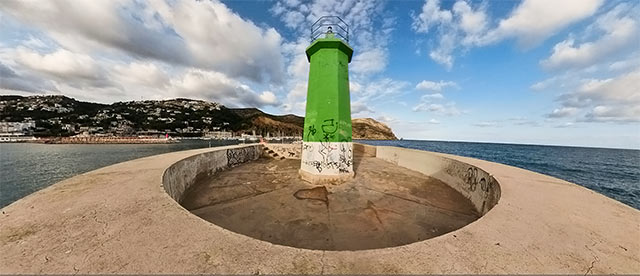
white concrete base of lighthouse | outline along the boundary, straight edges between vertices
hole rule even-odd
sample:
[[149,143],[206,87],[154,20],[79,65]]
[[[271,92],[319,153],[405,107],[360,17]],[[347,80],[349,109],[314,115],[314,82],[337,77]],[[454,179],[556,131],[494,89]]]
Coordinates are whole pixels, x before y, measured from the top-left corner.
[[352,142],[303,142],[301,160],[301,165],[300,174],[302,179],[312,183],[333,182],[347,180],[354,176],[353,163],[353,146]]

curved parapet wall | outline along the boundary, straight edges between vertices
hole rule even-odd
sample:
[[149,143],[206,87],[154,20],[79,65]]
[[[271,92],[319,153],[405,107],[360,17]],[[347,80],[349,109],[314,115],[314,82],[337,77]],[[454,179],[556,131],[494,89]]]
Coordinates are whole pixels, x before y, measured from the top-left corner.
[[195,155],[189,157],[181,160],[171,165],[164,173],[162,182],[165,190],[175,201],[181,202],[185,191],[198,179],[209,176],[218,171],[229,168],[250,161],[258,159],[262,153],[262,145],[257,144],[253,145],[236,147],[222,147],[216,150]]
[[[376,157],[406,168],[411,169],[440,180],[447,184],[466,197],[470,199],[472,203],[480,215],[484,215],[497,204],[500,198],[501,192],[500,186],[498,182],[491,174],[480,168],[463,162],[430,152],[403,148],[383,146],[378,146],[375,150]],[[363,148],[369,148],[368,151],[372,152],[371,146],[362,145]]]

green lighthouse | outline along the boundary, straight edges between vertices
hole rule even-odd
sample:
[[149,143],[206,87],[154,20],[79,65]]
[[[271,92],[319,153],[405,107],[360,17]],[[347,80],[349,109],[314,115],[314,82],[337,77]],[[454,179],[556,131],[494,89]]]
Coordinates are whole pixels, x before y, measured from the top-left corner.
[[312,26],[311,45],[305,50],[310,66],[304,127],[302,159],[300,173],[302,178],[314,183],[347,179],[354,175],[353,168],[352,132],[349,87],[348,64],[352,59],[353,50],[348,44],[348,25],[338,17],[332,16],[323,16]]

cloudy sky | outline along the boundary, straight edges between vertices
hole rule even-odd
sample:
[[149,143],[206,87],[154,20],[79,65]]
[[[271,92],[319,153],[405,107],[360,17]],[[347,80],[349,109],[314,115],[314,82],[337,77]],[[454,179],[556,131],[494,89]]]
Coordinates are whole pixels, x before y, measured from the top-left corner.
[[388,123],[399,137],[414,139],[499,142],[640,148],[640,1],[569,0],[481,1],[376,1],[368,0],[280,1],[50,0],[2,0],[0,4],[0,94],[63,94],[81,100],[109,103],[116,101],[184,97],[216,101],[232,107],[258,107],[268,112],[304,114],[308,65],[304,52],[309,43],[308,27],[321,15],[340,15],[351,27],[351,44],[355,51],[350,67],[352,117],[371,117]]

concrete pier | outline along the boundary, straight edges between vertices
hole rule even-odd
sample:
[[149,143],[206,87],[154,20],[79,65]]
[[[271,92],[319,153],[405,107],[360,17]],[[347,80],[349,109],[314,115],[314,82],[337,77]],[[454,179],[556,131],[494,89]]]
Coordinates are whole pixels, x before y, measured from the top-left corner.
[[[65,180],[26,197],[2,209],[0,217],[0,270],[2,274],[25,273],[187,273],[292,274],[301,273],[324,274],[359,273],[377,274],[480,273],[556,273],[585,274],[640,273],[640,211],[585,188],[559,179],[510,166],[459,156],[390,147],[373,147],[354,144],[354,153],[378,162],[384,162],[442,182],[466,198],[480,217],[469,224],[438,236],[402,245],[365,250],[314,250],[276,244],[233,231],[204,220],[180,205],[194,183],[256,163],[263,152],[263,145],[245,145],[176,152],[139,159],[109,166]],[[298,196],[318,196],[306,193]]]

